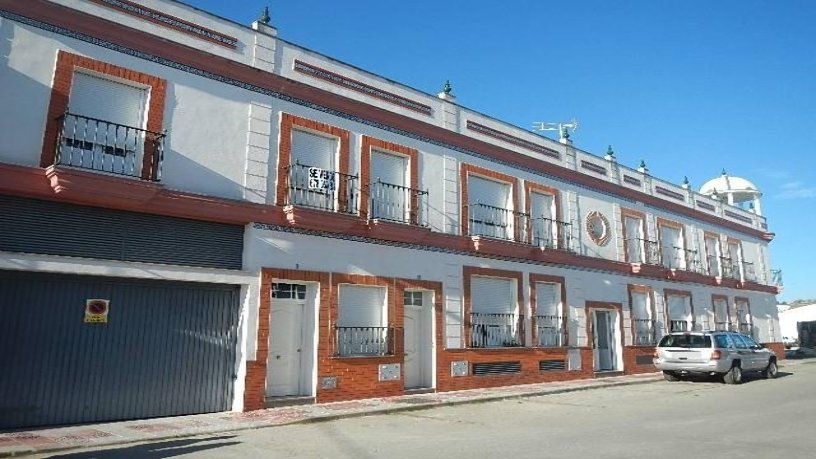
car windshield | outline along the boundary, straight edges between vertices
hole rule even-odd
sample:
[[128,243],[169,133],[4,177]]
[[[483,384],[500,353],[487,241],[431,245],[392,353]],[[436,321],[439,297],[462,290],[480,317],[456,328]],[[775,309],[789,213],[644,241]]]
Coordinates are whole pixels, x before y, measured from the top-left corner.
[[659,344],[659,347],[670,347],[693,348],[711,348],[711,338],[707,335],[698,335],[684,334],[682,335],[667,335],[663,337]]

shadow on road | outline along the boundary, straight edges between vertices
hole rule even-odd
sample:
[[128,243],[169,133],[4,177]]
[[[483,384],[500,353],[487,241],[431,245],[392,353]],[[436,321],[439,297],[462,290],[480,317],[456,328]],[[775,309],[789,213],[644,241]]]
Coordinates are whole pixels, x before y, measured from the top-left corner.
[[[235,436],[219,436],[207,438],[172,440],[94,451],[64,454],[50,456],[51,459],[112,459],[127,458],[154,459],[169,458],[201,451],[239,444],[241,443],[236,441],[220,441],[235,438]],[[202,444],[202,442],[211,442],[218,441],[221,442]]]

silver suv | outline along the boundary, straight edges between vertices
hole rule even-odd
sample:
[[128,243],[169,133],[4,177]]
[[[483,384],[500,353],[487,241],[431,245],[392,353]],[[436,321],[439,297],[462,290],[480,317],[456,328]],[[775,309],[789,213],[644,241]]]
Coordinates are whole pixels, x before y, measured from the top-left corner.
[[738,384],[742,382],[744,372],[757,371],[769,379],[778,376],[777,357],[771,350],[758,344],[749,336],[734,332],[718,331],[708,332],[674,332],[663,337],[656,348],[653,361],[656,368],[663,371],[664,377],[667,381],[676,381],[686,376],[701,375],[720,376],[726,384]]

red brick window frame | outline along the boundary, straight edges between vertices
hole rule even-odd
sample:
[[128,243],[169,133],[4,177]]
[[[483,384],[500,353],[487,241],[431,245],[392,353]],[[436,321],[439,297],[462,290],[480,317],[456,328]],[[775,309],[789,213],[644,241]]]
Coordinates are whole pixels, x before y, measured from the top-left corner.
[[[654,292],[650,286],[644,285],[629,284],[627,288],[630,314],[630,322],[632,333],[632,345],[636,346],[640,345],[645,346],[649,346],[654,345],[657,336],[656,321],[656,310]],[[648,308],[649,318],[640,318],[635,315],[633,305],[633,294],[645,294],[648,302]],[[650,321],[649,326],[651,330],[651,334],[649,342],[639,342],[637,332],[639,328],[638,324],[643,322],[636,322],[639,320],[648,320]]]
[[[558,222],[562,222],[562,209],[560,193],[558,189],[533,182],[524,181],[525,201],[525,211],[530,217],[530,226],[537,217],[532,214],[532,196],[534,193],[542,195],[547,195],[552,197],[555,209],[553,219]],[[556,233],[558,248],[560,248],[561,241],[564,241],[564,228],[558,224]],[[526,232],[531,239],[530,242],[535,243],[532,239],[534,235],[532,231]]]
[[718,312],[717,301],[719,300],[725,302],[725,320],[726,318],[725,328],[728,329],[730,328],[732,320],[732,308],[729,303],[729,298],[727,295],[715,294],[711,295],[712,306],[712,310],[714,318],[714,329],[717,329],[717,322],[719,317]]
[[[399,340],[396,339],[396,325],[398,320],[402,320],[404,313],[403,297],[397,298],[394,279],[385,277],[349,274],[332,273],[331,284],[332,295],[329,303],[328,322],[329,357],[344,359],[349,358],[355,359],[362,358],[393,360],[394,356],[399,356],[403,352],[402,348],[397,346]],[[388,327],[389,355],[381,356],[340,356],[340,350],[335,337],[335,327],[338,322],[340,311],[340,289],[342,285],[380,287],[386,289],[386,326]]]
[[[157,133],[162,131],[167,82],[166,80],[147,74],[101,61],[60,50],[58,52],[43,141],[40,165],[45,168],[53,165],[56,159],[56,146],[60,128],[60,119],[68,110],[69,98],[74,75],[77,69],[83,69],[100,75],[131,82],[149,89],[146,130]],[[156,168],[150,166],[158,163],[154,157],[160,153],[156,150],[145,147],[141,178],[147,180],[156,180],[158,172]]]
[[[516,291],[515,306],[519,313],[519,321],[523,324],[525,313],[523,306],[523,276],[522,272],[465,266],[463,268],[463,283],[464,299],[463,316],[464,332],[463,334],[465,347],[470,348],[472,343],[472,323],[471,319],[472,305],[471,283],[473,277],[489,277],[514,280],[516,283]],[[521,336],[522,343],[525,336]],[[519,333],[523,333],[522,329]]]
[[[513,206],[511,210],[515,211],[519,209],[519,190],[517,178],[512,176],[470,164],[463,163],[460,168],[461,198],[461,226],[463,235],[469,235],[469,215],[468,208],[469,204],[468,197],[468,180],[471,175],[511,185],[511,189]],[[521,237],[521,227],[517,223],[514,227],[514,240],[520,241]]]
[[[621,227],[622,235],[624,260],[629,263],[642,263],[649,258],[647,258],[645,253],[640,253],[640,259],[635,260],[630,256],[629,247],[632,243],[628,238],[627,217],[637,219],[640,221],[640,229],[639,233],[644,241],[649,241],[646,225],[646,215],[645,213],[621,207],[620,211],[621,219]],[[647,243],[645,242],[639,246],[641,251],[648,251]]]
[[[288,203],[289,183],[289,173],[292,157],[292,132],[296,129],[337,138],[339,142],[338,172],[342,174],[349,174],[350,136],[349,131],[327,124],[289,114],[284,112],[281,117],[280,128],[278,172],[278,181],[276,192],[276,204],[283,207]],[[337,186],[339,196],[345,196],[347,184],[341,179]],[[338,209],[344,212],[354,209]]]
[[[361,189],[361,208],[360,212],[362,218],[368,218],[371,195],[370,185],[371,175],[371,161],[372,149],[407,158],[408,164],[409,182],[407,186],[414,190],[418,190],[418,151],[412,148],[364,135],[362,136],[361,155],[360,173]],[[417,224],[416,218],[419,207],[418,196],[415,192],[410,192],[410,205],[411,224]]]
[[689,330],[693,330],[696,323],[696,320],[692,295],[690,291],[670,289],[664,289],[664,312],[666,320],[666,328],[667,332],[671,332],[671,317],[669,313],[669,296],[682,296],[688,298],[691,319],[689,325]]
[[[657,228],[658,226],[657,237],[658,245],[661,251],[661,257],[665,257],[665,252],[663,249],[663,244],[661,232],[661,228],[665,227],[677,229],[680,233],[680,235],[683,245],[682,250],[684,248],[683,255],[685,262],[685,267],[688,268],[691,262],[686,255],[685,249],[688,249],[688,245],[687,236],[684,225],[678,222],[663,218],[657,218]],[[669,266],[668,260],[663,259],[662,261],[664,266]],[[674,247],[673,243],[671,247]]]
[[534,273],[530,273],[528,276],[531,317],[530,321],[531,325],[532,340],[535,346],[539,346],[540,340],[537,321],[538,321],[536,284],[541,283],[558,284],[560,289],[561,305],[560,304],[561,327],[560,331],[562,339],[561,347],[568,347],[569,339],[569,332],[568,328],[569,318],[569,308],[567,300],[567,290],[565,281],[565,277],[540,274]]
[[[703,250],[705,253],[705,267],[706,265],[708,275],[713,276],[717,275],[721,277],[722,273],[720,267],[720,257],[723,256],[722,251],[721,239],[719,234],[708,231],[703,231]],[[708,240],[715,240],[715,253],[708,253]]]

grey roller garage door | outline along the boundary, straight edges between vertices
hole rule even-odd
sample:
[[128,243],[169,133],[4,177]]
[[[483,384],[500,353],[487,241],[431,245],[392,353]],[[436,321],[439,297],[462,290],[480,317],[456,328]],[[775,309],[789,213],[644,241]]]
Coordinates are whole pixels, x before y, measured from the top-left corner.
[[[231,406],[236,367],[236,341],[240,302],[238,286],[164,281],[139,281],[116,278],[0,271],[0,428],[11,428],[154,417],[229,410]],[[85,323],[85,306],[88,299],[109,299],[108,323]]]

